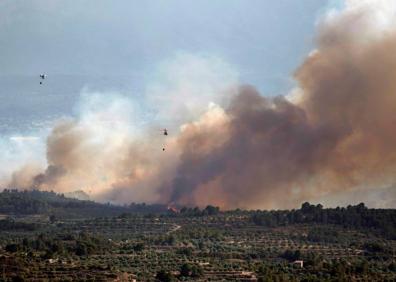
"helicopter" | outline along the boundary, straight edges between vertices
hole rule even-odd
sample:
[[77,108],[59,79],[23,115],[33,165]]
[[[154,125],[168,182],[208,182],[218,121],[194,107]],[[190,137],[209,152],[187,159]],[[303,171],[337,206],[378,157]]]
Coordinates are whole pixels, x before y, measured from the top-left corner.
[[[46,77],[46,74],[40,74],[39,76],[43,81]],[[40,81],[40,85],[44,82]]]
[[[163,129],[163,134],[164,136],[168,136],[168,131],[165,127],[165,129]],[[165,147],[163,147],[162,150],[165,151]]]

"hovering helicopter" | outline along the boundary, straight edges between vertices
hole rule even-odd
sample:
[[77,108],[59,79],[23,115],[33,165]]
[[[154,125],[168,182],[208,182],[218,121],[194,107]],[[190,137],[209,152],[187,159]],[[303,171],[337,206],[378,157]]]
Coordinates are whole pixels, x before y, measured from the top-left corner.
[[[163,129],[163,134],[164,136],[168,136],[168,132],[167,129]],[[165,151],[165,147],[164,146],[162,150]]]
[[[39,76],[43,81],[46,77],[46,75],[44,74],[40,74]],[[40,81],[40,84],[42,84],[42,81]]]

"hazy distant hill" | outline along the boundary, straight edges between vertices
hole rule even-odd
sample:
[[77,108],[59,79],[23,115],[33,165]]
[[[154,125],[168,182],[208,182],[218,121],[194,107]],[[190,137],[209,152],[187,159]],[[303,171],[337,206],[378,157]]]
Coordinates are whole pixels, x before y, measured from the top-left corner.
[[[50,215],[54,215],[61,218],[86,217],[92,217],[115,216],[123,213],[130,212],[153,213],[166,211],[167,207],[163,205],[155,205],[137,204],[133,203],[127,206],[120,206],[109,204],[102,204],[87,200],[82,200],[74,199],[78,196],[83,197],[87,196],[84,192],[80,191],[68,195],[58,194],[54,192],[41,191],[35,190],[29,191],[7,190],[7,189],[0,193],[0,214],[23,215],[41,214]],[[69,196],[76,196],[73,198]]]
[[91,199],[90,198],[88,194],[81,190],[76,190],[76,191],[65,193],[64,194],[65,197],[70,198],[86,201]]

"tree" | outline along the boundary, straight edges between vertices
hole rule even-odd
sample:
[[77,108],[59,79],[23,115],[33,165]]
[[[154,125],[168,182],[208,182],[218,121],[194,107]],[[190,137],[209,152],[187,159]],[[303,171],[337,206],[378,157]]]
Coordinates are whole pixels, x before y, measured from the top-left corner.
[[25,281],[24,276],[21,274],[17,274],[17,275],[12,277],[12,282],[21,282]]
[[289,261],[293,261],[297,260],[301,258],[301,254],[300,250],[293,251],[289,250],[287,250],[280,256],[283,258]]
[[84,244],[78,243],[76,248],[76,252],[75,250],[77,256],[86,256],[88,253],[87,246]]
[[215,215],[219,213],[219,207],[216,207],[209,205],[204,209],[203,213],[209,215]]
[[180,271],[180,275],[186,277],[190,276],[192,272],[192,268],[189,264],[185,263],[181,266]]
[[168,272],[167,272],[164,270],[159,270],[161,271],[157,272],[156,277],[157,280],[163,282],[170,282],[174,281],[174,278],[172,274]]
[[50,215],[49,219],[51,223],[57,222],[55,221],[57,220],[55,215]]
[[16,244],[10,244],[6,245],[5,249],[8,253],[9,252],[13,253],[18,251],[19,250],[19,246]]
[[133,246],[133,250],[136,252],[140,252],[144,250],[144,244],[142,243],[137,243],[137,244]]
[[369,266],[368,261],[366,260],[364,260],[360,262],[356,267],[356,272],[362,274],[366,274],[368,272]]
[[203,268],[199,265],[193,265],[191,269],[191,276],[194,277],[202,277],[204,273]]
[[177,250],[177,254],[188,256],[191,256],[193,252],[194,251],[190,248],[179,248],[181,249]]

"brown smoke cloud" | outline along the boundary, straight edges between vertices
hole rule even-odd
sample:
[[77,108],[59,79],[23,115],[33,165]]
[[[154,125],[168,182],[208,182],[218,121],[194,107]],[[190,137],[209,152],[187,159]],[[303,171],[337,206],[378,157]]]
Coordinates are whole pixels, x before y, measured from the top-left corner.
[[[169,195],[169,201],[190,205],[211,203],[228,208],[235,207],[248,207],[254,205],[259,205],[265,208],[294,206],[298,200],[303,199],[306,195],[304,188],[308,183],[311,177],[317,175],[327,164],[331,154],[335,149],[345,133],[344,129],[332,125],[311,123],[305,110],[289,102],[284,97],[278,97],[270,100],[262,96],[252,87],[246,86],[241,88],[239,94],[233,101],[226,113],[228,122],[218,127],[202,130],[192,125],[186,131],[179,140],[179,144],[182,148],[181,160],[173,180],[161,188],[165,195]],[[218,135],[219,130],[223,131],[220,139]]]
[[296,72],[295,77],[303,94],[298,103],[292,104],[282,97],[271,99],[263,97],[252,87],[242,87],[226,112],[229,119],[227,137],[220,145],[201,152],[200,148],[208,144],[217,144],[216,128],[211,132],[197,130],[194,134],[180,140],[182,149],[181,160],[173,180],[162,187],[170,201],[193,205],[210,203],[228,207],[263,207],[267,208],[294,207],[305,200],[317,199],[340,190],[355,189],[393,184],[396,166],[396,54],[396,33],[389,33],[372,41],[364,42],[352,30],[340,25],[323,26],[318,37],[318,49],[310,55]]
[[[118,189],[133,188],[128,190],[128,201],[135,198],[155,202],[154,193],[144,186],[156,186],[156,179],[168,170],[160,167],[164,162],[164,157],[159,154],[161,144],[154,138],[153,133],[147,133],[144,140],[137,140],[125,134],[118,135],[116,131],[111,134],[106,133],[104,138],[97,138],[98,131],[92,129],[93,125],[74,121],[62,121],[52,131],[47,140],[47,161],[48,165],[44,172],[32,175],[30,181],[19,182],[15,181],[26,177],[26,168],[15,173],[11,186],[25,188],[32,188],[44,190],[54,190],[60,192],[67,192],[81,189],[88,193],[93,193],[92,196],[104,201],[113,201],[121,202],[120,198],[115,198],[111,195]],[[155,149],[158,154],[152,154]]]
[[141,201],[203,206],[209,204],[219,205],[224,208],[248,207],[253,208],[289,208],[298,206],[302,201],[324,199],[341,191],[364,189],[395,185],[396,163],[396,32],[388,32],[367,41],[356,33],[357,28],[350,28],[350,24],[358,22],[368,10],[361,10],[333,23],[320,25],[316,49],[296,71],[295,76],[301,96],[297,102],[291,102],[285,97],[265,98],[251,86],[241,86],[227,107],[212,106],[195,121],[184,123],[178,133],[173,132],[166,142],[166,151],[161,153],[163,139],[157,139],[158,132],[154,130],[138,138],[117,135],[98,143],[94,140],[97,132],[91,130],[89,125],[72,122],[62,123],[53,130],[47,141],[47,170],[27,178],[25,170],[32,174],[31,169],[25,168],[15,173],[12,181],[17,185],[29,185],[37,188],[64,191],[80,189],[93,189],[96,199],[120,202]]

